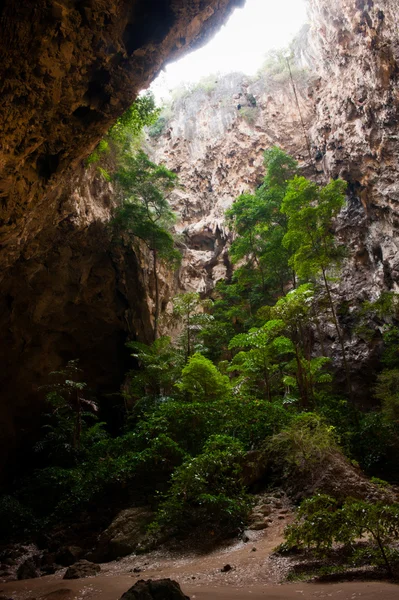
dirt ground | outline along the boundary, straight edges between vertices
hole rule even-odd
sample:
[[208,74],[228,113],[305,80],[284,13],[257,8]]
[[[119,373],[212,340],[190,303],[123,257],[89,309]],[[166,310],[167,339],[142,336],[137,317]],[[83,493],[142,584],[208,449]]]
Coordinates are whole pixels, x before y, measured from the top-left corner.
[[[288,565],[286,558],[271,556],[272,551],[283,539],[283,530],[291,516],[286,515],[265,530],[247,532],[250,538],[248,542],[237,541],[207,554],[189,553],[183,545],[172,552],[161,549],[141,556],[132,555],[121,560],[101,565],[101,573],[95,577],[76,580],[63,580],[64,569],[53,575],[29,580],[0,583],[0,596],[17,600],[39,599],[46,600],[116,600],[139,579],[160,578],[169,577],[179,582],[184,592],[193,600],[239,600],[243,599],[258,600],[280,600],[334,598],[341,600],[399,600],[399,586],[383,582],[351,582],[328,584],[306,583],[278,583],[284,580]],[[224,565],[230,565],[230,570],[222,572]]]

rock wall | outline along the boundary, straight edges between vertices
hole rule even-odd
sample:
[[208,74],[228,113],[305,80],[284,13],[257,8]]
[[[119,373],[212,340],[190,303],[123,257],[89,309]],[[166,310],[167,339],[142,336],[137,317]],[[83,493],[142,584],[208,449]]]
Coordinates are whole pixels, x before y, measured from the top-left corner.
[[209,292],[217,281],[231,272],[227,253],[229,234],[224,225],[224,212],[239,194],[253,191],[264,177],[263,156],[264,150],[274,145],[281,146],[294,156],[306,167],[309,162],[306,137],[301,124],[301,115],[307,129],[313,113],[313,104],[307,96],[311,79],[303,70],[295,69],[294,76],[299,103],[299,111],[288,72],[284,70],[278,73],[267,72],[253,79],[238,73],[208,80],[193,91],[188,92],[174,102],[164,132],[157,138],[148,137],[148,149],[154,161],[163,163],[178,174],[180,187],[170,196],[170,201],[179,218],[176,229],[183,239],[184,255],[178,283],[179,290]]
[[398,204],[399,198],[398,172],[399,166],[399,97],[398,86],[399,64],[399,30],[397,22],[397,3],[393,0],[359,0],[355,2],[344,0],[311,0],[310,4],[313,42],[320,79],[314,90],[315,118],[310,133],[321,168],[327,177],[342,177],[349,182],[349,202],[340,222],[340,231],[347,241],[351,251],[351,259],[345,272],[341,288],[346,297],[354,301],[358,298],[375,298],[382,289],[399,290],[399,272]]
[[[351,314],[363,300],[377,298],[382,290],[399,290],[399,187],[398,183],[399,153],[399,95],[398,88],[399,60],[399,29],[394,0],[358,0],[309,0],[310,27],[303,30],[294,48],[293,72],[302,115],[310,145],[309,157],[290,80],[285,77],[263,76],[254,81],[237,74],[207,82],[192,93],[174,103],[166,131],[155,141],[150,141],[154,157],[178,173],[183,187],[173,197],[174,207],[180,215],[178,231],[184,234],[186,249],[179,282],[180,288],[209,292],[217,280],[230,272],[227,251],[229,234],[223,226],[223,214],[240,192],[254,189],[263,175],[262,152],[266,148],[276,143],[298,159],[306,174],[321,183],[340,176],[348,182],[348,202],[337,223],[337,232],[348,248],[348,256],[340,280],[335,286],[337,301],[346,303],[349,312],[341,318],[346,334],[346,348],[354,373],[354,389],[368,397],[367,388],[374,360],[378,359],[379,345],[370,345],[353,334]],[[333,328],[325,333],[330,341],[332,358],[337,357],[335,368],[340,369],[338,341]],[[298,69],[306,66],[306,74]]]
[[0,359],[2,367],[0,371],[0,471],[18,445],[36,426],[42,398],[37,389],[49,372],[62,366],[70,359],[79,358],[91,387],[104,392],[117,389],[126,370],[124,343],[128,334],[148,341],[151,337],[151,321],[147,292],[152,286],[152,275],[138,249],[111,246],[106,226],[112,203],[112,191],[92,173],[84,170],[83,161],[117,118],[132,102],[139,91],[147,86],[167,61],[204,42],[243,0],[103,0],[5,0],[0,7],[0,212]]

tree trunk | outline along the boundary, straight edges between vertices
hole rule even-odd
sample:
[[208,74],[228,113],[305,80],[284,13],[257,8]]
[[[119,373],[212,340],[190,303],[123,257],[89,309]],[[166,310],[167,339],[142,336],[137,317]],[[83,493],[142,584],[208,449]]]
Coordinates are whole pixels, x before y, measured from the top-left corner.
[[349,370],[348,364],[346,358],[346,356],[343,339],[336,314],[335,309],[330,290],[327,280],[326,275],[324,268],[322,268],[323,279],[328,299],[332,313],[334,323],[337,333],[342,352],[342,356],[344,367],[346,373],[346,377],[349,397],[352,398],[352,389]]
[[159,304],[160,304],[159,299],[159,284],[157,268],[157,255],[156,250],[152,250],[153,256],[154,281],[155,283],[155,304],[154,327],[154,342],[158,338],[159,316],[160,309]]

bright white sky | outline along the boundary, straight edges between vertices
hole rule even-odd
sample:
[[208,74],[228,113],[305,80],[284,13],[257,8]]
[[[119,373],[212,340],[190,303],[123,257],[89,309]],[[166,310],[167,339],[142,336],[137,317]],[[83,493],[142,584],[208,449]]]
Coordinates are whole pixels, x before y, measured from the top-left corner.
[[246,0],[244,7],[235,10],[229,20],[206,46],[187,55],[178,61],[169,65],[152,84],[151,88],[159,102],[167,98],[169,91],[177,87],[183,82],[194,83],[203,77],[213,74],[237,71],[250,75],[255,74],[261,65],[267,52],[272,49],[285,48],[306,21],[306,0]]

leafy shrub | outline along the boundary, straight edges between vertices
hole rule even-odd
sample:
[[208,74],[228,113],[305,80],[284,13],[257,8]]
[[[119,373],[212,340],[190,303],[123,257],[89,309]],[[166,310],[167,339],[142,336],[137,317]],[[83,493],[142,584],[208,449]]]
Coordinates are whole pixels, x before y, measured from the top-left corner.
[[284,476],[290,476],[294,474],[302,474],[313,471],[316,465],[320,465],[328,455],[338,451],[338,447],[333,426],[328,426],[320,416],[314,413],[304,413],[293,418],[289,425],[279,433],[266,442],[266,446],[268,453],[278,470],[282,471]]
[[0,496],[0,536],[3,540],[8,539],[16,534],[25,533],[25,534],[33,529],[35,525],[35,519],[31,511],[13,496],[8,495]]
[[239,113],[240,115],[248,124],[253,125],[256,121],[258,117],[259,113],[259,109],[257,107],[253,106],[245,106],[240,109]]
[[174,472],[170,489],[161,503],[152,529],[156,530],[162,526],[166,526],[176,531],[183,531],[190,527],[199,526],[222,532],[234,532],[242,526],[250,508],[250,501],[240,481],[244,451],[242,444],[236,440],[227,436],[214,435],[206,443],[201,454],[185,463]]
[[392,565],[389,559],[389,543],[399,538],[399,504],[387,505],[381,502],[375,504],[368,502],[348,499],[341,507],[334,498],[324,495],[317,495],[304,501],[298,510],[295,522],[286,528],[286,548],[296,548],[315,549],[318,553],[322,554],[331,549],[334,543],[350,545],[362,538],[366,539],[379,553],[370,555],[371,560],[379,565],[382,561],[385,565],[389,574],[393,575]]
[[165,130],[168,123],[168,119],[164,116],[160,116],[154,124],[148,128],[148,135],[153,138],[156,138],[160,136]]
[[222,375],[211,361],[199,353],[195,353],[189,360],[186,366],[182,369],[181,380],[175,385],[179,390],[193,399],[203,400],[220,399],[228,395],[231,391],[229,379],[226,375]]
[[363,469],[370,475],[381,477],[395,483],[399,483],[397,466],[399,458],[399,428],[397,423],[387,420],[383,413],[375,411],[361,416],[357,429],[353,433],[351,440],[351,454],[360,464]]

